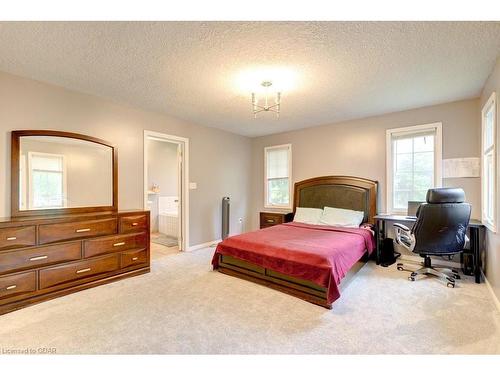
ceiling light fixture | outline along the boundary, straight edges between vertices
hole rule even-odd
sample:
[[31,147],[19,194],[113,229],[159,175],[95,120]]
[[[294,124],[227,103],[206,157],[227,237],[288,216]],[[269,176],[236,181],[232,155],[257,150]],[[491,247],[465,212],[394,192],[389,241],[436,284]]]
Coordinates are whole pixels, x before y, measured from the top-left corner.
[[257,113],[264,112],[272,112],[276,113],[276,117],[279,118],[280,112],[281,93],[277,91],[275,97],[273,105],[269,104],[269,90],[272,85],[272,81],[264,81],[260,84],[265,88],[265,96],[263,105],[259,105],[259,100],[255,92],[252,93],[252,102],[254,118],[257,118]]

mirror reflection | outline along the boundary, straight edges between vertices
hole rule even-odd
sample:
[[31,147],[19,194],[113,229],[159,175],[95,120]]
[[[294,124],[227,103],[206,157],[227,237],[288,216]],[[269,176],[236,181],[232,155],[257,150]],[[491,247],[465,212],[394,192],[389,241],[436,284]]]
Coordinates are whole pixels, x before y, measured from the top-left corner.
[[19,201],[20,210],[31,210],[84,207],[113,206],[113,148],[104,145],[84,140],[61,137],[47,136],[24,136],[20,138]]

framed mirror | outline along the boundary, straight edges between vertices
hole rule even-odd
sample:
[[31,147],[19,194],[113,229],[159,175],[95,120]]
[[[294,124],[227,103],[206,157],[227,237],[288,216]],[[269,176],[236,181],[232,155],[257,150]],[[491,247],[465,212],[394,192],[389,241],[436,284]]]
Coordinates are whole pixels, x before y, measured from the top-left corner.
[[63,214],[108,211],[116,211],[118,198],[117,193],[117,150],[112,144],[100,139],[80,134],[46,130],[25,130],[12,132],[11,143],[11,213],[13,217]]

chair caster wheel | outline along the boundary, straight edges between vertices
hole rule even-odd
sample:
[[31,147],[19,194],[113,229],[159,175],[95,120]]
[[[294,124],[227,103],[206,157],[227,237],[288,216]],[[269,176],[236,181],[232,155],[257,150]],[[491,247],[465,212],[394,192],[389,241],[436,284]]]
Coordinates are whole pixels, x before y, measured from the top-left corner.
[[415,277],[411,276],[410,277],[409,275],[408,280],[413,281],[415,281]]
[[455,284],[450,282],[448,282],[447,285],[447,287],[451,288],[455,288]]
[[397,270],[402,271],[404,270],[403,266],[398,264],[397,266]]

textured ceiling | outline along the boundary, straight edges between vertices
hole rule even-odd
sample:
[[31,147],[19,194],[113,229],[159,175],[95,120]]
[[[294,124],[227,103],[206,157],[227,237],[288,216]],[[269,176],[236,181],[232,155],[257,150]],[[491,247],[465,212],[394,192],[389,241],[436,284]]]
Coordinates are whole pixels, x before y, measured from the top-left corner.
[[[143,108],[162,112],[196,123],[250,136],[269,134],[478,96],[483,85],[500,51],[500,23],[459,22],[68,22],[0,22],[0,70],[88,93],[110,98]],[[241,87],[241,73],[250,71],[250,77],[260,81],[259,71],[268,71],[279,76],[282,70],[292,73],[294,85],[283,90],[281,119],[277,120],[271,113],[264,113],[254,119],[251,111],[249,90]]]

